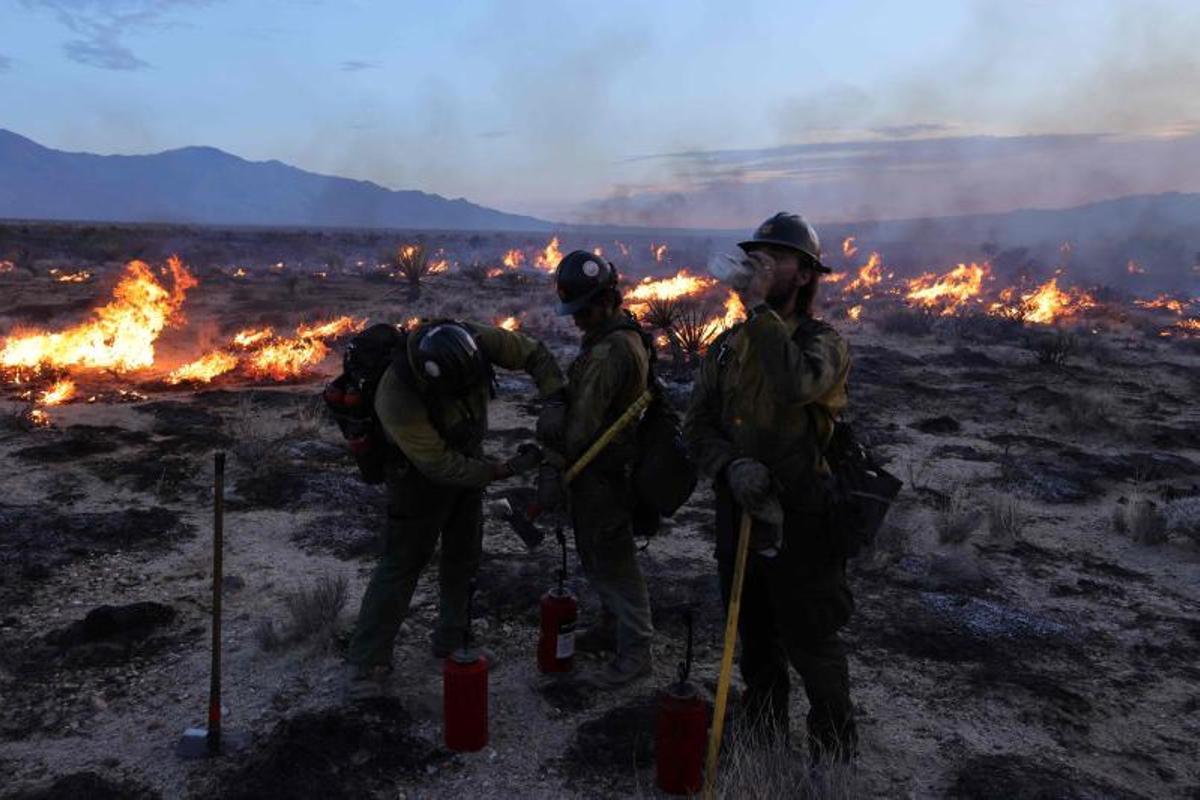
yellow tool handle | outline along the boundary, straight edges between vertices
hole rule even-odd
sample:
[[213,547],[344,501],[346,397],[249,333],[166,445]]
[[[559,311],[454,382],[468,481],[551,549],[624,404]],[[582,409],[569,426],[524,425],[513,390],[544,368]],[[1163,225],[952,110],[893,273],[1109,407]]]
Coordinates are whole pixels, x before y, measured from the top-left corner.
[[722,658],[707,755],[703,798],[713,800],[715,793],[717,770],[736,641],[741,598],[743,588],[752,520],[748,513],[742,512],[733,580],[728,608]]
[[576,462],[569,467],[564,477],[564,483],[568,484],[582,472],[610,443],[619,434],[641,414],[653,399],[653,392],[648,389],[638,397],[606,431],[594,442]]

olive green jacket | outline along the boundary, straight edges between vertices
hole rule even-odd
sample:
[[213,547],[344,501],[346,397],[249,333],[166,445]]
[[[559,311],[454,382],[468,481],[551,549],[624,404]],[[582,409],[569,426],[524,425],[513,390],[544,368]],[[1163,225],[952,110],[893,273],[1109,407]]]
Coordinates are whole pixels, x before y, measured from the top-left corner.
[[[565,431],[565,453],[568,464],[573,463],[648,388],[649,354],[638,332],[619,327],[627,322],[622,311],[608,325],[584,337],[580,353],[569,368],[567,420]],[[636,453],[636,425],[631,425],[607,447],[600,463],[620,463],[632,459]]]
[[[744,324],[737,326],[710,347],[698,372],[684,424],[684,435],[702,471],[715,479],[733,459],[749,456],[765,464],[782,487],[796,486],[816,473],[827,470],[822,454],[832,432],[833,421],[847,403],[846,382],[851,363],[847,344],[831,327],[806,317],[792,316],[787,319],[762,306]],[[796,337],[796,330],[803,325],[804,333]]]
[[[377,387],[374,408],[386,435],[421,474],[436,484],[476,488],[486,486],[491,480],[492,468],[482,457],[482,442],[487,430],[487,412],[491,388],[486,383],[457,398],[440,398],[424,392],[426,382],[419,371],[411,371],[413,385],[389,366]],[[481,351],[491,364],[505,369],[526,371],[534,380],[543,398],[563,388],[565,381],[561,370],[545,345],[527,335],[490,326],[467,323]],[[417,337],[409,335],[410,346]]]

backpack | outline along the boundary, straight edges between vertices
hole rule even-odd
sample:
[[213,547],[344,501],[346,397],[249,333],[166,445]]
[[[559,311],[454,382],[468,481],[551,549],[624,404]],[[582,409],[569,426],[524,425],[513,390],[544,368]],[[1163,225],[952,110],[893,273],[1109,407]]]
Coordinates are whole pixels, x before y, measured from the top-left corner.
[[902,481],[885,470],[865,446],[858,440],[852,427],[847,421],[836,420],[830,441],[823,453],[831,472],[825,483],[826,521],[829,531],[837,536],[842,556],[852,558],[874,547],[875,540],[890,507],[902,486]]
[[652,336],[641,328],[633,318],[619,328],[635,330],[649,354],[648,387],[654,397],[639,422],[636,432],[637,453],[632,470],[635,503],[632,515],[636,534],[647,537],[657,534],[662,517],[671,518],[692,495],[698,482],[699,473],[682,436],[680,416],[667,395],[665,385],[656,372],[657,357]]
[[[399,379],[409,385],[416,385],[407,353],[408,331],[381,323],[369,327],[349,341],[343,357],[343,372],[325,388],[324,399],[343,436],[348,442],[362,478],[368,484],[382,483],[385,479],[387,464],[404,458],[401,450],[388,439],[375,412],[375,395],[379,382],[389,367],[394,367]],[[464,444],[457,432],[447,432],[436,406],[429,409],[431,422],[450,446],[460,446]],[[496,397],[496,377],[489,360],[486,365],[490,396]],[[433,325],[453,320],[433,320],[427,325]]]
[[398,355],[406,355],[407,332],[389,324],[375,324],[351,338],[343,354],[343,372],[325,387],[323,395],[326,405],[351,450],[362,479],[369,484],[379,484],[385,480],[385,469],[389,460],[399,455],[399,449],[387,439],[374,409],[375,395],[380,380]]

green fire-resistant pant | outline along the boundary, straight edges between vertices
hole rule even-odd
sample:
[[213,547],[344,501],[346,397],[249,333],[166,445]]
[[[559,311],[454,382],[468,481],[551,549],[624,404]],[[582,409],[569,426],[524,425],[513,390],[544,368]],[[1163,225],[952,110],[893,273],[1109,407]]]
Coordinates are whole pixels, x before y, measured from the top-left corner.
[[441,536],[441,553],[439,569],[440,603],[439,621],[433,636],[433,648],[438,651],[452,650],[462,643],[466,627],[470,583],[478,571],[482,548],[482,491],[435,485],[412,470],[399,478],[389,475],[389,502],[383,554],[364,595],[349,652],[349,661],[360,666],[390,665],[395,638],[408,610],[419,576],[431,559]]
[[616,619],[618,653],[626,653],[631,648],[648,646],[653,633],[648,589],[638,562],[631,520],[632,492],[626,472],[600,471],[589,467],[570,485],[570,512],[575,533],[576,548],[585,574],[607,612]]

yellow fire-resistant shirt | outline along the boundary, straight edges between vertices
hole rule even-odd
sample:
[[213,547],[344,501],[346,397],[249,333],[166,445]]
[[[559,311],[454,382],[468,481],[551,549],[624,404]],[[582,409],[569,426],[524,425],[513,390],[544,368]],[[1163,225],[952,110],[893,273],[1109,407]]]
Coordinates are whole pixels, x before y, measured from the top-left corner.
[[[684,434],[704,473],[715,478],[734,458],[749,457],[764,463],[783,486],[793,486],[826,468],[821,454],[832,432],[833,421],[847,403],[846,382],[851,362],[847,344],[829,325],[795,315],[785,319],[764,307],[752,315],[750,319],[710,347],[699,369],[684,424]],[[802,336],[794,335],[800,326],[805,327]]]

